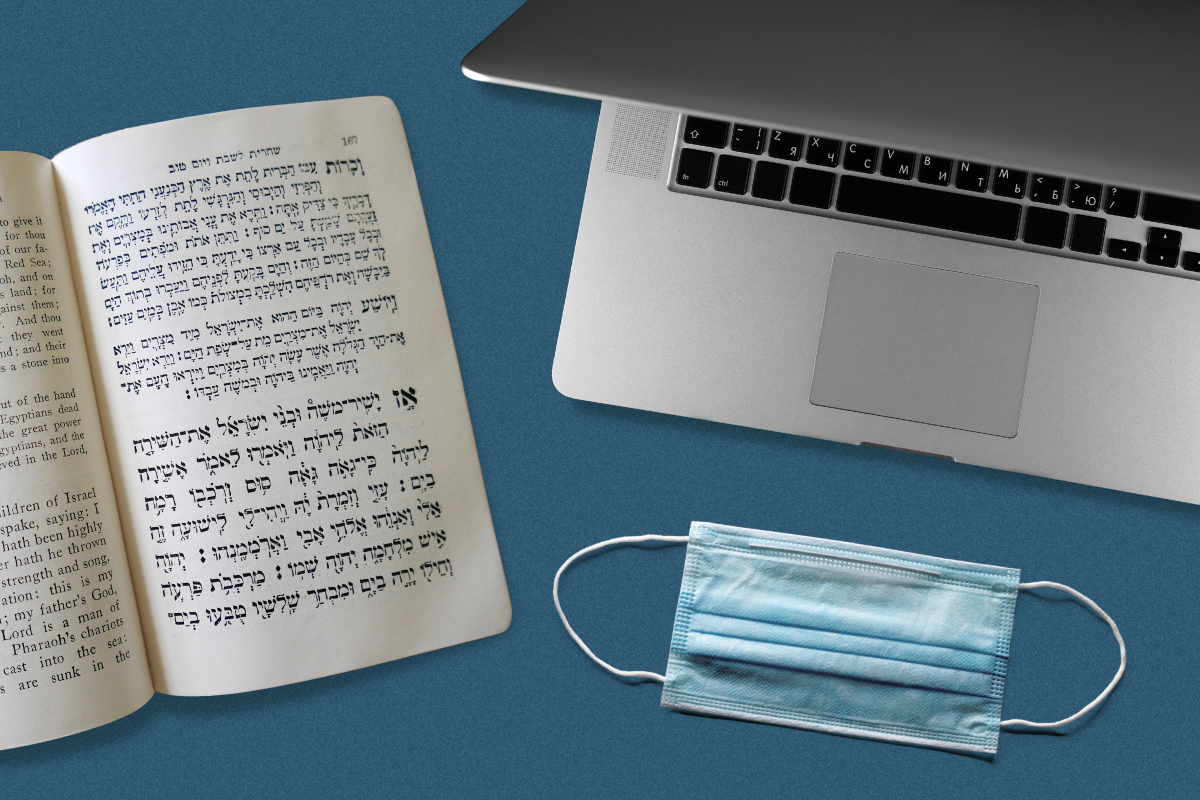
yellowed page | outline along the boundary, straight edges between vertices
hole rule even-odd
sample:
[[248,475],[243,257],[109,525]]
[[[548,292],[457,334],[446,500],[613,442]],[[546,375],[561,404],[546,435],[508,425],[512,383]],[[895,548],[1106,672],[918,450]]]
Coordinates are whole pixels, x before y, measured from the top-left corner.
[[73,734],[114,720],[139,708],[153,694],[104,446],[59,213],[51,162],[31,153],[0,152],[0,750]]
[[283,684],[357,668],[501,632],[511,612],[435,264],[400,117],[390,99],[365,98],[228,112],[121,131],[75,146],[54,159],[66,228],[73,240],[111,460],[157,690],[173,694],[231,693]]

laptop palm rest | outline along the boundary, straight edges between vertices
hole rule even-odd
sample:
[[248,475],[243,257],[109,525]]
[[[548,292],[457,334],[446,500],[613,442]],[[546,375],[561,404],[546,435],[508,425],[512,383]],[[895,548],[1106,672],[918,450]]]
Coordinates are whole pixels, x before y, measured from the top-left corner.
[[833,262],[809,400],[816,405],[1009,438],[1016,437],[1040,291],[1037,286],[953,271],[838,252]]

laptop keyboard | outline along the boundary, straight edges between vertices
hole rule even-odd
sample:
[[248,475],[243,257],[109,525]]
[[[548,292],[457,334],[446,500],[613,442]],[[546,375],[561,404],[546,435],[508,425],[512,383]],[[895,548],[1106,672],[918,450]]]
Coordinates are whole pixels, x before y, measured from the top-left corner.
[[673,190],[810,213],[942,231],[1028,249],[1200,278],[1200,201],[980,163],[686,115],[677,136],[671,184]]

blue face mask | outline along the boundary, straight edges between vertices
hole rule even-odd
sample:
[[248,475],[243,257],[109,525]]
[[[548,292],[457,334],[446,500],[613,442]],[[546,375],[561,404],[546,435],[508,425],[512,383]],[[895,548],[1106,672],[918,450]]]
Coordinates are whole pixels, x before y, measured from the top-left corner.
[[[1049,582],[1019,584],[1019,571],[836,541],[693,522],[689,537],[623,537],[591,546],[568,559],[554,579],[554,602],[570,635],[594,661],[617,675],[662,681],[662,705],[684,711],[904,743],[995,754],[1001,726],[1056,727],[1074,721],[1100,703],[1114,688],[1125,670],[1125,648],[1115,624],[1099,607],[1073,589]],[[596,657],[571,629],[558,602],[559,575],[580,555],[610,544],[649,540],[688,542],[688,549],[666,674],[617,670]],[[1056,723],[1000,720],[1017,588],[1060,588],[1083,600],[1109,623],[1121,647],[1121,668],[1104,692],[1080,712]]]

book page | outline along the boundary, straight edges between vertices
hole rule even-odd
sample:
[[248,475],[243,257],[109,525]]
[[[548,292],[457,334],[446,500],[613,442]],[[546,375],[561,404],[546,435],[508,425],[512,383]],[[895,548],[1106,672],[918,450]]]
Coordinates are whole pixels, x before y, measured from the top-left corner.
[[59,211],[51,162],[32,153],[0,153],[0,749],[41,742],[107,723],[137,709],[153,695],[101,431]]
[[68,235],[72,237],[110,455],[157,690],[174,694],[230,693],[289,683],[374,664],[500,632],[507,627],[511,612],[441,291],[403,128],[395,105],[387,98],[364,98],[228,112],[121,131],[72,147],[54,159]]

